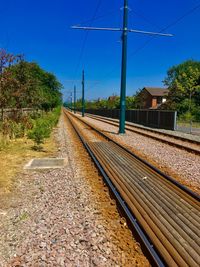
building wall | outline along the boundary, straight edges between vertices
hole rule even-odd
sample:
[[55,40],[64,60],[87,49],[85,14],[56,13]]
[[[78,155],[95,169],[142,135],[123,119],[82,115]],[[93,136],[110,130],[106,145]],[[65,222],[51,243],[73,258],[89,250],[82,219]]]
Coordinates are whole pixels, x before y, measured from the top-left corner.
[[151,107],[152,101],[152,96],[145,90],[141,91],[141,92],[139,96],[140,98],[140,103],[139,105],[141,109],[147,109]]
[[[152,108],[157,108],[158,100],[157,102],[157,97],[152,97],[151,109]],[[149,106],[149,108],[150,108],[150,107]]]
[[158,106],[159,105],[165,102],[166,102],[166,96],[153,96],[145,89],[144,89],[140,92],[139,96],[140,100],[139,107],[141,109],[147,109],[152,108],[156,109]]

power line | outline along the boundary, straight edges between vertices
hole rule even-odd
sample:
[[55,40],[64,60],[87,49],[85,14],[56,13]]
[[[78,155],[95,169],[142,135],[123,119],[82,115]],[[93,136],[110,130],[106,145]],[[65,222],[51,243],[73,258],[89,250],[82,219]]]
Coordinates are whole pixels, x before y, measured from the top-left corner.
[[[186,17],[194,12],[198,9],[200,8],[200,2],[198,5],[188,11],[178,18],[168,25],[162,29],[161,30],[160,32],[163,32],[168,29],[174,26],[184,19]],[[142,44],[142,46],[138,47],[134,52],[129,55],[129,57],[130,57],[136,54],[145,47],[155,38],[156,38],[156,36],[152,36],[152,37],[147,40],[147,41]]]
[[[161,33],[162,33],[166,30],[173,26],[174,26],[181,21],[186,17],[194,12],[200,7],[200,2],[199,4],[189,10],[181,16],[179,17],[168,25],[159,31]],[[134,51],[129,57],[133,56],[134,55],[144,48],[150,42],[156,37],[154,36],[148,40],[141,46]],[[104,76],[104,79],[112,74],[116,68],[112,68],[114,69],[110,71]],[[97,85],[101,84],[101,82],[97,82],[97,83],[90,87],[89,90],[94,89]],[[139,15],[138,11],[137,14],[150,23],[151,22],[142,15]],[[154,24],[157,28],[158,28],[158,26]],[[136,13],[135,10],[134,13]]]
[[168,25],[168,26],[161,30],[163,31],[168,29],[169,28],[170,28],[175,25],[186,17],[194,12],[198,9],[200,8],[200,2],[198,5],[193,8],[189,10],[184,14],[177,19],[173,22]]
[[135,8],[131,11],[134,13],[139,17],[142,18],[142,19],[156,28],[158,29],[156,30],[160,30],[160,26],[159,26],[155,23],[150,20],[145,16],[141,13],[135,10]]
[[[89,32],[87,31],[85,34],[82,45],[80,53],[77,64],[75,70],[75,78],[76,80],[77,72],[78,70],[82,59],[86,44]],[[94,14],[91,20],[89,25],[91,26],[96,17],[97,14],[100,7],[102,1],[100,0],[99,0],[96,7]]]
[[[160,30],[161,33],[166,30],[174,26],[181,21],[186,17],[194,12],[198,9],[200,8],[200,2],[199,4],[189,10],[172,22],[165,27]],[[147,46],[156,36],[152,36],[139,47],[134,51],[131,54],[130,52],[129,58],[135,55],[141,50]],[[116,69],[116,67],[115,66],[112,70],[107,73],[104,77],[104,79],[111,75]],[[89,89],[93,89],[98,85],[102,83],[100,82],[99,82],[94,85]],[[135,12],[134,9],[133,12]]]
[[98,20],[109,16],[114,14],[120,11],[118,10],[113,10],[115,9],[112,10],[107,13],[100,15],[96,17],[95,16],[95,20],[94,18],[93,21],[92,20],[92,19],[87,20],[81,22],[77,24],[77,26],[81,26],[82,24],[86,24],[91,22],[91,21],[93,22]]

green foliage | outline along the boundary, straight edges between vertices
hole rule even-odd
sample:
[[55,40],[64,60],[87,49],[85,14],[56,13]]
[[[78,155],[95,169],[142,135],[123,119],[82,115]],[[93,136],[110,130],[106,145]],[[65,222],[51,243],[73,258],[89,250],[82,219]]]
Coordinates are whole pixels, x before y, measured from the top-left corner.
[[2,112],[4,108],[8,107],[8,103],[10,105],[13,101],[13,99],[12,92],[17,85],[17,81],[12,77],[12,72],[8,70],[15,64],[17,64],[21,57],[17,55],[15,57],[13,54],[7,53],[4,49],[0,49],[0,107],[2,110]]
[[28,212],[24,211],[26,212],[21,213],[19,217],[18,216],[18,221],[23,221],[27,220],[30,216]]
[[200,62],[198,61],[188,60],[176,66],[174,66],[168,70],[166,79],[164,81],[165,85],[167,85],[169,89],[168,101],[165,103],[166,108],[175,109],[178,111],[179,116],[186,119],[190,118],[194,120],[199,120],[199,113],[198,111],[200,107]]
[[13,66],[12,67],[13,76],[16,78],[19,83],[18,90],[15,90],[14,94],[15,98],[15,106],[18,105],[18,107],[35,107],[44,109],[46,111],[50,110],[61,104],[62,100],[60,90],[62,89],[62,85],[58,81],[56,77],[51,73],[47,72],[40,68],[38,64],[21,61],[21,62]]
[[0,107],[1,109],[14,107],[19,109],[28,107],[44,109],[46,111],[50,110],[62,104],[62,97],[61,92],[62,86],[57,79],[54,74],[45,71],[36,63],[32,62],[28,62],[24,60],[23,56],[17,55],[8,54],[5,50],[0,49]]
[[[49,135],[52,128],[57,123],[60,112],[60,108],[56,108],[62,104],[62,97],[61,92],[62,86],[54,75],[42,69],[37,63],[25,61],[23,56],[10,54],[0,48],[0,108],[2,121],[0,127],[1,135],[3,136],[3,140],[8,138],[11,139],[24,137],[29,130],[29,137],[34,140],[39,147]],[[21,113],[22,108],[32,108],[37,111],[29,116],[24,116],[22,112]],[[4,115],[4,108],[14,109],[12,108],[17,108],[16,112],[10,113],[13,115],[8,118]],[[43,110],[47,111],[54,110],[54,111],[46,115],[42,116]],[[5,146],[4,142],[1,142],[1,147]]]
[[134,96],[129,96],[127,97],[126,98],[126,108],[129,109],[135,109],[137,104],[136,101],[136,97]]
[[36,120],[36,121],[33,128],[28,134],[28,138],[33,140],[35,143],[37,149],[40,150],[41,148],[41,143],[42,145],[44,143],[44,139],[49,137],[50,135],[51,129],[49,124],[46,120],[39,118],[41,119]]
[[[85,108],[88,109],[119,109],[120,107],[120,97],[115,95],[114,95],[106,99],[100,99],[89,101],[86,100],[85,103]],[[136,107],[135,96],[127,96],[126,99],[126,103],[127,109],[133,109]],[[76,108],[79,110],[81,110],[82,106],[82,100],[80,99],[78,99],[76,103]],[[70,105],[66,103],[64,103],[65,108],[66,107],[70,107]],[[73,106],[74,108],[74,105]]]
[[37,150],[41,150],[42,146],[40,145],[44,143],[45,139],[49,137],[52,129],[58,122],[58,121],[60,114],[61,108],[59,107],[57,107],[54,111],[47,113],[34,121],[34,125],[32,129],[28,132],[28,138],[33,140],[35,144],[35,147],[33,147]]

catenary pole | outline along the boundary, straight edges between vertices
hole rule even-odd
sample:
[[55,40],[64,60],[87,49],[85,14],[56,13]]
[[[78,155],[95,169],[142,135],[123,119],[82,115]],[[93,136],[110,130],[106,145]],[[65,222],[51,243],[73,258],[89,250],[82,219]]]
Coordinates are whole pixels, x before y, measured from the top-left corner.
[[127,34],[128,16],[128,0],[125,0],[124,3],[124,11],[123,22],[122,41],[122,53],[121,72],[121,80],[120,99],[120,117],[119,132],[120,134],[124,134],[125,132],[125,125],[126,107],[126,77],[127,59]]
[[85,113],[85,74],[83,69],[82,74],[82,117],[84,117]]
[[76,112],[76,86],[74,86],[74,115]]
[[[81,30],[106,31],[113,31],[118,32],[116,31],[122,32],[122,52],[121,73],[121,77],[120,98],[120,112],[119,133],[124,135],[125,131],[125,126],[126,104],[126,80],[127,58],[127,36],[128,32],[150,35],[155,36],[159,36],[172,37],[173,35],[171,34],[159,32],[144,31],[135,29],[129,29],[127,28],[128,24],[128,0],[124,0],[123,21],[123,28],[105,28],[78,26],[73,26],[70,28],[75,29]],[[83,88],[82,107],[82,115],[84,118],[84,107],[85,103],[84,96],[84,90]],[[83,86],[84,89],[84,82],[82,82]],[[83,75],[84,77],[84,72]]]
[[70,102],[71,112],[72,110],[72,91],[70,94]]

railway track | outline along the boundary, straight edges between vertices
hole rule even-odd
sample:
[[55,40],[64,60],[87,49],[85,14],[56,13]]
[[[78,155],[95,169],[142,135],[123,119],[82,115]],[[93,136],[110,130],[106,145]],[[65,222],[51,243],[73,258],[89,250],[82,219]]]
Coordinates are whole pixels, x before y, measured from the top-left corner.
[[106,135],[85,121],[65,110],[63,110],[101,173],[134,227],[150,254],[156,266],[200,266],[200,201],[200,197],[161,172],[126,149],[114,142]]
[[[145,128],[145,129],[138,126],[132,125],[131,123],[127,122],[126,123],[126,130],[139,134],[152,139],[156,140],[160,142],[166,143],[169,145],[174,146],[180,149],[182,149],[195,154],[200,155],[200,142],[193,140],[185,138],[186,137],[177,136],[170,134],[159,132],[158,131]],[[100,116],[88,114],[86,114],[86,116],[95,120],[101,121],[117,127],[118,127],[119,123],[116,119],[109,118],[105,118]]]

